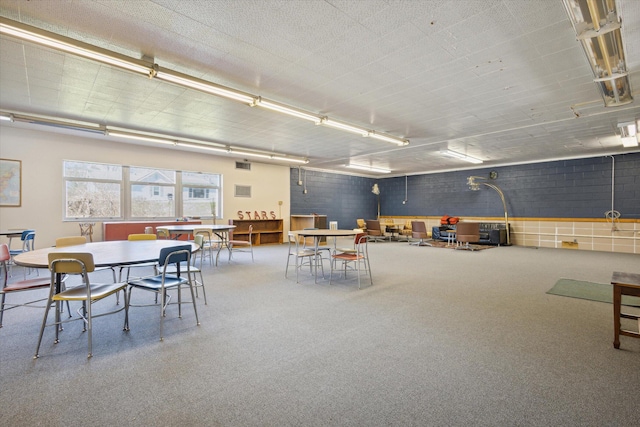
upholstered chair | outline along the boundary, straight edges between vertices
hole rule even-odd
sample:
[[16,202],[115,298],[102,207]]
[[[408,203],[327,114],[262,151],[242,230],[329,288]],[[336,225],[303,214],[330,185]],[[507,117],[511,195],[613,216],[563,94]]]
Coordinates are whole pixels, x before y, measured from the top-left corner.
[[412,237],[414,239],[419,239],[415,242],[411,242],[412,245],[423,246],[432,246],[431,244],[425,241],[425,239],[429,239],[430,237],[427,231],[426,224],[422,221],[411,221]]
[[456,226],[456,239],[458,246],[456,246],[456,249],[474,250],[473,246],[470,245],[470,243],[476,243],[480,240],[480,236],[479,223],[475,222],[459,222]]

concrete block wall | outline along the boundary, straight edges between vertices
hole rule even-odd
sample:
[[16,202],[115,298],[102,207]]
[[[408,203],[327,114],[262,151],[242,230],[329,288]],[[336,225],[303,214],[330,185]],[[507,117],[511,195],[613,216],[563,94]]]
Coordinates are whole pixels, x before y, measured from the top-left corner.
[[[376,219],[378,199],[371,191],[373,184],[378,183],[381,193],[379,198],[382,217],[396,218],[398,223],[410,218],[426,218],[428,226],[443,215],[470,217],[480,220],[501,221],[505,216],[499,193],[482,184],[480,191],[470,191],[467,185],[467,177],[473,175],[488,178],[490,170],[498,173],[497,179],[484,181],[499,187],[504,193],[512,231],[512,243],[519,245],[550,247],[563,247],[563,242],[577,242],[577,249],[640,253],[640,152],[621,155],[549,162],[420,175],[376,179],[306,170],[307,194],[303,194],[303,186],[297,186],[298,168],[291,168],[291,214],[327,214],[327,221],[338,221],[340,228],[354,228],[356,218]],[[618,230],[612,231],[613,225],[605,219],[605,212],[612,210],[612,195],[614,209],[621,214]],[[406,189],[407,202],[403,204]]]

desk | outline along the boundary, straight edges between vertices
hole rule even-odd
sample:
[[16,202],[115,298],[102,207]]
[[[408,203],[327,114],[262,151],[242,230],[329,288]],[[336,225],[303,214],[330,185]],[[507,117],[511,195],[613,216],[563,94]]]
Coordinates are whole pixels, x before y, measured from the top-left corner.
[[[342,237],[355,236],[360,233],[360,231],[348,230],[342,230],[338,229],[334,230],[330,229],[316,229],[312,230],[297,230],[291,232],[297,237],[304,237],[302,238],[310,237],[314,237],[314,249],[317,256],[319,249],[319,243],[322,237]],[[315,263],[315,277],[317,282],[317,263]],[[335,245],[335,238],[334,243]]]
[[399,238],[399,234],[402,230],[404,227],[404,225],[383,224],[385,227],[385,231],[391,233],[390,240],[396,239],[397,241]]
[[9,239],[8,246],[11,251],[11,244],[12,240],[14,237],[21,238],[23,232],[29,229],[10,229],[8,230],[0,230],[0,235],[6,236]]
[[640,329],[640,316],[631,314],[621,313],[621,301],[622,295],[640,296],[640,274],[620,272],[614,272],[612,276],[611,283],[613,287],[614,325],[614,348],[619,349],[620,345],[620,335],[640,338],[640,332],[635,332],[621,329],[621,325],[620,318],[625,318],[638,320]]
[[217,225],[191,224],[186,224],[184,225],[169,225],[159,227],[169,231],[170,235],[175,236],[176,239],[181,235],[187,234],[188,235],[192,235],[195,229],[206,229],[211,231],[220,238],[221,244],[219,245],[216,257],[216,266],[218,262],[220,252],[223,246],[226,246],[229,251],[227,243],[228,239],[228,233],[237,227],[234,225],[223,225],[225,224]]

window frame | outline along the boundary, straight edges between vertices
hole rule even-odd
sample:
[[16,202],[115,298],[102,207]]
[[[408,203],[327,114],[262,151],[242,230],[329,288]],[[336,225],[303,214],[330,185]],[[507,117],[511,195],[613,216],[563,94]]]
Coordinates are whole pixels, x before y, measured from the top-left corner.
[[[183,217],[185,209],[183,197],[184,187],[203,189],[205,195],[217,194],[216,203],[217,218],[222,217],[223,181],[223,175],[219,173],[195,171],[184,171],[143,166],[122,165],[99,162],[65,159],[62,164],[63,186],[62,190],[63,206],[63,221],[75,222],[88,221],[124,221],[147,220],[170,220]],[[120,208],[120,216],[108,217],[87,216],[83,217],[73,217],[67,216],[67,188],[68,182],[82,182],[115,183],[119,184]],[[148,217],[132,216],[132,189],[133,185],[148,185],[152,187],[174,187],[173,197],[174,216],[166,216]],[[68,163],[81,163],[89,165],[98,165],[117,166],[121,168],[121,179],[110,179],[67,177],[65,171]],[[175,173],[175,183],[171,184],[154,183],[143,181],[131,181],[131,168],[138,168]],[[182,179],[183,173],[203,174],[217,176],[218,185],[194,184],[183,185]],[[199,216],[204,219],[213,219],[213,214]]]

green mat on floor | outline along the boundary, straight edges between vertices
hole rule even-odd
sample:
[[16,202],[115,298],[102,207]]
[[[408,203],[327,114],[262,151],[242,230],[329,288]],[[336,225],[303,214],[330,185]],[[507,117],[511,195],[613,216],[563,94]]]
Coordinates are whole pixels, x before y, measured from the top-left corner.
[[[549,294],[589,300],[610,303],[613,301],[613,286],[610,284],[604,284],[568,279],[563,279],[557,281],[555,285],[546,293]],[[636,297],[622,295],[622,302],[623,305],[640,307],[640,298]]]

